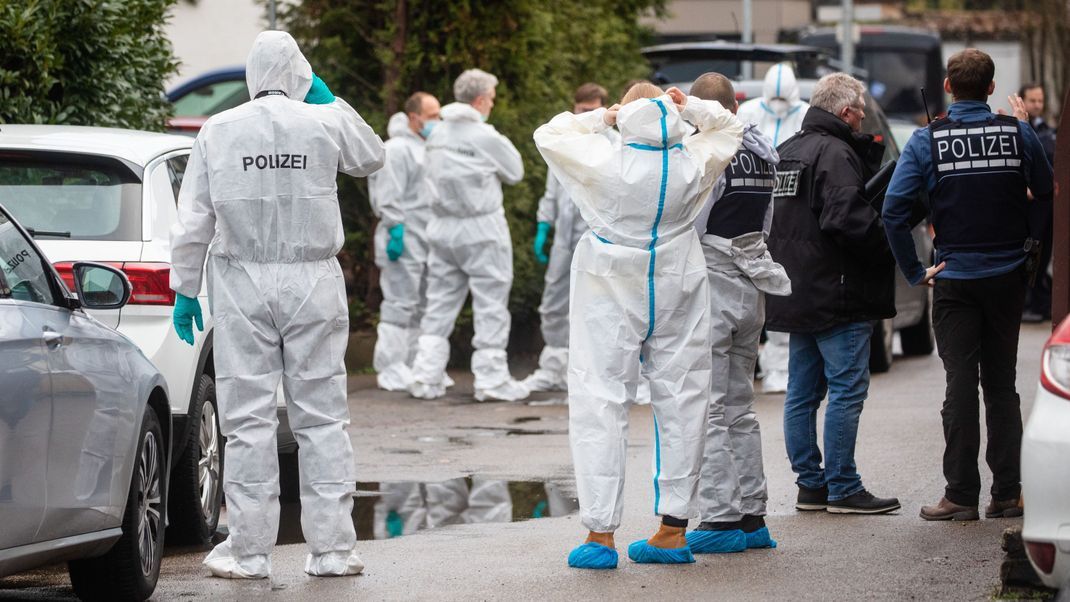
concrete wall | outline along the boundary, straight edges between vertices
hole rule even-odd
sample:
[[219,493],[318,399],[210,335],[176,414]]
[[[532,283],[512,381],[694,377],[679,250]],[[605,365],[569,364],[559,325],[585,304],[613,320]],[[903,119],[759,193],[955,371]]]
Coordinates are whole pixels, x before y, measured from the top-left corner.
[[[662,21],[648,19],[644,22],[661,34],[717,34],[726,35],[739,34],[742,26],[743,0],[670,0],[668,4],[669,17]],[[775,43],[779,29],[799,27],[810,23],[811,5],[810,0],[753,0],[754,41],[762,43]]]
[[267,28],[266,9],[256,0],[198,0],[195,5],[183,0],[179,0],[175,5],[165,30],[173,45],[176,57],[181,61],[178,73],[166,84],[168,89],[179,83],[213,69],[244,64],[250,48],[257,34]]

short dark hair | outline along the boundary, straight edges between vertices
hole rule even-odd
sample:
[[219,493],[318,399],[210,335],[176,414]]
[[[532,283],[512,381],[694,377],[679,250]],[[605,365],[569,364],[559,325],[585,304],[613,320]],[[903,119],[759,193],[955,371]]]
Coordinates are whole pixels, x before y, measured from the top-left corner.
[[694,81],[690,90],[691,95],[704,100],[711,100],[719,102],[725,109],[732,110],[736,101],[734,88],[730,80],[722,74],[714,72],[709,72],[702,75]]
[[578,104],[595,101],[599,101],[602,106],[607,106],[609,97],[606,89],[597,83],[589,82],[583,84],[577,88],[574,94],[574,102]]
[[429,96],[429,94],[421,91],[417,91],[410,96],[405,102],[403,106],[404,113],[421,115],[423,111],[423,102],[425,97]]
[[988,98],[988,89],[994,78],[995,67],[994,63],[989,55],[975,48],[967,48],[952,55],[949,59],[947,65],[947,75],[954,98],[960,100],[978,100],[983,101]]
[[1024,98],[1025,94],[1030,90],[1035,89],[1040,89],[1043,93],[1043,85],[1038,82],[1028,82],[1021,86],[1017,95]]

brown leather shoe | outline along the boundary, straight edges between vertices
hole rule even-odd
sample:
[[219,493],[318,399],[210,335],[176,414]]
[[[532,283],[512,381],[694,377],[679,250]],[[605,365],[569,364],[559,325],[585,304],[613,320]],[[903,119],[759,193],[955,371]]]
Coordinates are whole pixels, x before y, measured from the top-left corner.
[[976,506],[971,507],[958,505],[950,501],[945,497],[940,500],[936,505],[922,507],[920,514],[921,518],[928,521],[942,521],[946,520],[957,521],[964,521],[979,520],[978,510]]
[[1023,510],[1020,504],[1020,498],[1015,498],[1008,500],[997,500],[993,499],[985,508],[985,514],[986,518],[1004,518],[1019,517],[1023,515]]

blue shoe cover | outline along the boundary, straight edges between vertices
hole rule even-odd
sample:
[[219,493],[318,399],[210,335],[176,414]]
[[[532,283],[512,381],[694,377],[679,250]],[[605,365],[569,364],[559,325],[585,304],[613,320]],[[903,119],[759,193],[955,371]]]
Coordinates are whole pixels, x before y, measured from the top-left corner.
[[677,564],[694,563],[695,559],[689,547],[670,549],[659,548],[649,545],[646,540],[639,540],[634,542],[629,546],[628,553],[630,559],[637,563]]
[[745,533],[746,541],[746,546],[749,549],[764,548],[777,548],[777,542],[771,538],[769,531],[767,527],[763,527],[753,532]]
[[570,553],[568,559],[569,566],[573,568],[598,569],[616,569],[618,562],[618,554],[615,549],[593,542],[588,542],[573,549]]
[[694,554],[708,554],[742,552],[748,548],[748,538],[742,530],[729,530],[725,531],[715,530],[695,530],[688,532],[685,536],[690,548]]

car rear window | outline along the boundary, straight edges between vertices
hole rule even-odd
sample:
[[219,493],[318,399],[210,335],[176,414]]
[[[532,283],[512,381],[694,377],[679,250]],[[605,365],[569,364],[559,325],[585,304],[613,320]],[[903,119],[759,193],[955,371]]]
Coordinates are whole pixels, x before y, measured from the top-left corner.
[[198,116],[210,116],[229,109],[236,107],[250,99],[247,85],[244,79],[228,80],[206,84],[187,93],[174,101],[173,106],[175,116],[185,117]]
[[141,179],[121,162],[104,158],[54,153],[14,153],[0,152],[0,202],[25,228],[36,230],[36,238],[69,238],[77,240],[92,240],[129,241],[142,239]]

